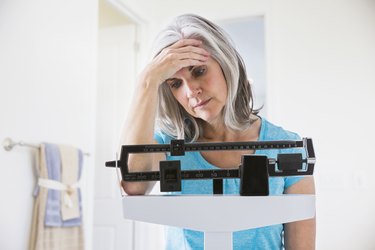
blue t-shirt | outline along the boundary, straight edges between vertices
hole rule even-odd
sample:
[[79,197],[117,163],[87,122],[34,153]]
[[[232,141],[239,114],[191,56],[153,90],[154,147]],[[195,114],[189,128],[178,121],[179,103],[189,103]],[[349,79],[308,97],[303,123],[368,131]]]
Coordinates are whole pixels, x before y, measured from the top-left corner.
[[[233,235],[233,250],[254,250],[265,249],[270,250],[283,249],[283,225],[279,224],[270,226],[234,232]],[[172,227],[166,227],[166,250],[203,250],[204,246],[204,232]],[[290,132],[267,121],[266,119],[262,118],[259,141],[282,140],[298,140],[301,138],[295,133]],[[181,160],[181,170],[202,169],[215,169],[219,168],[206,161],[198,151],[194,152],[186,152],[184,156],[173,156],[167,155],[167,160]],[[176,193],[181,194],[213,194],[213,188],[212,180],[182,180],[182,191]],[[284,190],[297,182],[304,177],[269,177],[269,191],[270,195],[279,195],[284,193]],[[239,194],[239,179],[223,179],[223,190],[224,194]],[[160,132],[156,132],[154,137],[160,144],[169,144],[172,138]],[[265,155],[270,158],[277,158],[277,154],[282,150],[256,150],[255,154],[260,155]],[[301,149],[284,149],[281,153],[290,153],[301,152]]]

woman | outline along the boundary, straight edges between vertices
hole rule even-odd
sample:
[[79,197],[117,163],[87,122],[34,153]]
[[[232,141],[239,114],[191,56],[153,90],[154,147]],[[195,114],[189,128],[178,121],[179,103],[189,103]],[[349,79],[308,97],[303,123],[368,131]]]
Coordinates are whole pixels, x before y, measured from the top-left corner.
[[[204,18],[194,15],[183,15],[178,17],[157,37],[154,57],[140,75],[133,102],[134,108],[130,111],[123,131],[122,144],[136,144],[169,143],[171,139],[184,139],[188,142],[222,142],[276,140],[297,140],[300,136],[274,125],[257,115],[257,110],[253,109],[252,93],[243,61],[222,29]],[[315,249],[315,219],[242,231],[233,233],[233,249]],[[158,170],[160,160],[180,159],[182,169],[197,169],[232,168],[240,165],[242,154],[262,154],[274,158],[280,150],[258,150],[256,151],[227,151],[187,152],[185,156],[173,157],[163,154],[129,155],[129,171],[143,171]],[[270,194],[315,193],[313,177],[274,177],[269,180]],[[169,228],[166,237],[167,249],[203,249],[203,233],[179,228]],[[212,193],[212,180],[182,181],[182,194],[195,194]],[[149,183],[122,182],[123,188],[128,195],[145,194],[153,185]],[[223,184],[225,194],[239,193],[239,179],[225,179]],[[286,152],[296,151],[290,149]],[[236,211],[228,211],[229,214]]]

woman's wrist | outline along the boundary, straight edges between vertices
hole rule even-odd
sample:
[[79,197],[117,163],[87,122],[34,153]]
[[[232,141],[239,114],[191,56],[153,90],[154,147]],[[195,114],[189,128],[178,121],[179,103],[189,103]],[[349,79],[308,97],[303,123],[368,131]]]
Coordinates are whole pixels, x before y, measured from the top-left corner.
[[154,73],[152,71],[152,66],[150,65],[148,65],[140,75],[138,81],[140,86],[145,89],[152,88],[150,89],[158,88],[162,82],[165,80],[161,79],[160,78],[160,74]]

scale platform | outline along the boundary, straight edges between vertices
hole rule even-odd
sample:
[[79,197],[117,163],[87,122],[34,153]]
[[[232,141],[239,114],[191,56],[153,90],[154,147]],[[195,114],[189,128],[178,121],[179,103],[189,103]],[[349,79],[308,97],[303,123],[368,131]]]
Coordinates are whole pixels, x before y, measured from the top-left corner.
[[123,199],[123,210],[124,218],[132,220],[196,230],[204,232],[204,244],[205,250],[215,250],[220,249],[227,250],[232,249],[232,232],[237,231],[291,222],[308,219],[315,217],[315,195],[287,194],[288,195],[264,196],[217,195],[157,195],[125,196]]

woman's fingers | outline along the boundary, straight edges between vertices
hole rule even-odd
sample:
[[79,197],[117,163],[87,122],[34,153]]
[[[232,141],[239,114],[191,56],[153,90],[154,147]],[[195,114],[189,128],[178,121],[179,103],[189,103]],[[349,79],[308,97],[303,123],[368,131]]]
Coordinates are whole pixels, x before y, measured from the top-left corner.
[[204,62],[202,61],[191,59],[182,59],[181,61],[180,59],[179,66],[180,66],[179,69],[185,68],[186,67],[195,66],[199,66],[204,64]]
[[[167,54],[178,54],[187,53],[191,53],[191,56],[194,56],[195,54],[204,56],[208,57],[209,55],[209,54],[204,48],[192,46],[185,46],[187,47],[176,48],[178,49],[173,49],[167,48],[165,52]],[[186,54],[184,55],[189,55],[187,54]]]
[[[191,61],[193,64],[190,66],[196,65],[195,60],[199,62],[205,62],[209,57],[209,53],[205,49],[201,47],[194,46],[191,44],[201,44],[201,42],[197,40],[193,39],[185,39],[179,41],[172,45],[164,49],[158,56],[160,60],[172,65],[179,66],[180,60],[185,60],[183,68],[191,65],[186,65],[186,61]],[[176,71],[180,69],[182,67],[177,67]],[[181,47],[181,45],[186,45],[184,44],[188,44],[188,45]]]
[[208,59],[208,55],[187,51],[188,52],[178,53],[171,53],[166,55],[165,58],[166,60],[175,65],[179,63],[177,62],[180,60],[184,60],[188,59],[195,60],[202,62],[206,61]]
[[150,74],[157,79],[159,84],[163,82],[172,76],[178,71],[183,68],[191,66],[195,66],[204,64],[209,58],[209,53],[203,48],[199,46],[203,45],[201,41],[194,39],[183,39],[178,41],[170,46],[163,49],[159,55],[157,55],[151,63],[148,72]]

